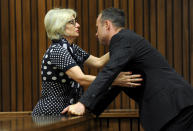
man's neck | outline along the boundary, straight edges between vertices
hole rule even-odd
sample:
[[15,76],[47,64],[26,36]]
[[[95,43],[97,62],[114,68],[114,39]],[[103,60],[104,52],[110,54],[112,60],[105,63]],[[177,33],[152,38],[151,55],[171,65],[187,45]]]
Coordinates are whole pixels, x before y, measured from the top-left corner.
[[[114,35],[115,35],[121,31],[123,28],[124,30],[124,27],[120,27],[120,28],[113,29],[110,33],[109,38],[109,42],[110,42],[110,41]],[[109,44],[111,43],[109,43],[107,43]]]
[[116,32],[118,33],[119,32],[123,29],[125,28],[123,27],[121,27],[117,29]]

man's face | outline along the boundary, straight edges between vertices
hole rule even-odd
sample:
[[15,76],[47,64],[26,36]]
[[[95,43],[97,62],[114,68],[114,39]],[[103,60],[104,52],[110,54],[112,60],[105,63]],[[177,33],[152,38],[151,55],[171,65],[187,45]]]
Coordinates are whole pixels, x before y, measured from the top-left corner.
[[97,19],[96,23],[96,27],[97,31],[96,36],[98,39],[100,43],[101,44],[105,45],[108,44],[108,34],[105,26],[105,22],[103,23],[101,23],[101,14],[100,14]]

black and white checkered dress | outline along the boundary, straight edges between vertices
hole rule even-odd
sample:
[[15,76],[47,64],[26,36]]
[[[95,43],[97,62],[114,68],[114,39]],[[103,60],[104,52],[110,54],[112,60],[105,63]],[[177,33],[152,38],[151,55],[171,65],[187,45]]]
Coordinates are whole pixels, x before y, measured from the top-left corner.
[[42,64],[41,64],[42,86],[41,97],[37,104],[33,110],[32,115],[35,116],[56,115],[60,115],[60,112],[68,105],[76,103],[82,94],[83,92],[83,88],[77,82],[70,78],[65,74],[66,71],[72,67],[78,65],[82,70],[84,61],[89,57],[89,54],[83,50],[77,45],[73,44],[69,44],[65,38],[58,40],[53,40],[51,45],[47,50],[43,57]]

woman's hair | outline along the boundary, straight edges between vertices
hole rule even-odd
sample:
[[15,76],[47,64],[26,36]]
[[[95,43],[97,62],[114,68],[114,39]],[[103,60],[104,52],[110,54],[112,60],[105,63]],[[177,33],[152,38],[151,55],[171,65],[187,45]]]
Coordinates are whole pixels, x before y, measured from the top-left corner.
[[76,17],[76,12],[74,10],[70,9],[63,9],[55,8],[57,9],[52,9],[48,11],[44,19],[44,23],[48,38],[52,40],[55,39],[59,39],[64,36],[62,35],[68,35],[65,32],[65,27],[68,22],[72,19],[72,15],[75,19]]
[[101,14],[102,14],[101,17],[101,21],[103,24],[104,20],[109,20],[115,25],[113,26],[120,27],[124,27],[125,25],[125,16],[123,10],[116,8],[106,8],[108,9],[104,9]]

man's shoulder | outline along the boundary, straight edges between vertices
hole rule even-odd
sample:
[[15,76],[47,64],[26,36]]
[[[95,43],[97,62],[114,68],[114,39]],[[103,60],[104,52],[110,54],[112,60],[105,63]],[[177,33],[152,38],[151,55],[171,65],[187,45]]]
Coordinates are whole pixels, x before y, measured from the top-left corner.
[[132,30],[126,29],[124,29],[120,31],[119,34],[119,35],[123,36],[127,36],[128,38],[128,36],[133,37],[137,37],[144,38]]
[[127,43],[136,43],[134,42],[142,40],[145,38],[139,35],[133,31],[128,29],[123,29],[125,30],[120,31],[118,35],[120,39],[121,37],[123,41],[127,41]]

